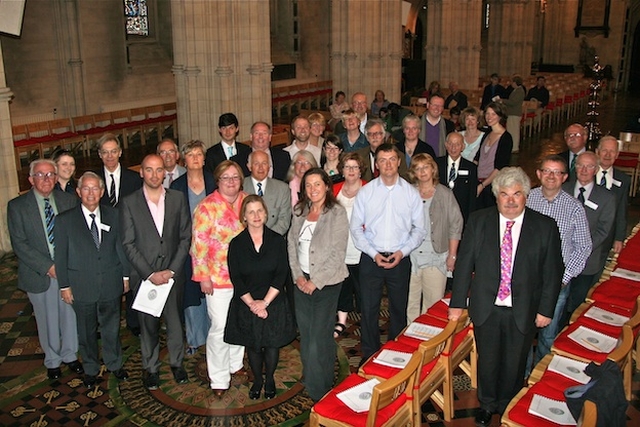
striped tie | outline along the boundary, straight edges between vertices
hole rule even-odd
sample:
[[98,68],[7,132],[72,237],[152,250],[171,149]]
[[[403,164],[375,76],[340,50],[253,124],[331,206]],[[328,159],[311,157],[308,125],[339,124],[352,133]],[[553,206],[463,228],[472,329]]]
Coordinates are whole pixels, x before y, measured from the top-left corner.
[[448,181],[449,181],[449,185],[452,189],[454,185],[453,184],[456,178],[456,175],[455,162],[452,162]]
[[257,195],[261,197],[264,195],[262,188],[262,183],[257,183],[258,191],[257,190]]
[[606,175],[607,171],[603,170],[602,172],[602,176],[600,182],[600,186],[606,187]]
[[55,220],[55,214],[48,198],[44,198],[45,205],[44,209],[45,217],[45,222],[46,226],[47,238],[50,244],[52,244],[55,248],[54,241],[54,236],[53,231]]
[[111,183],[109,193],[109,202],[111,206],[115,207],[117,204],[116,193],[115,180],[113,174],[110,174],[111,179]]
[[97,216],[93,213],[91,213],[90,216],[92,219],[90,229],[94,243],[97,249],[101,248],[100,247],[100,242],[98,230],[95,218]]

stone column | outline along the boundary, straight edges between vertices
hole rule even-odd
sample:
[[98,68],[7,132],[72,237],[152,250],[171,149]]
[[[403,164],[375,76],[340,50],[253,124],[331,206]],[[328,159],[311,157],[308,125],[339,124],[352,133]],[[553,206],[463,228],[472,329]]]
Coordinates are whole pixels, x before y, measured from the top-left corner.
[[443,88],[447,86],[449,81],[457,81],[462,89],[475,89],[478,83],[481,45],[482,2],[475,0],[438,0],[427,3],[427,39],[425,48],[426,54],[426,77],[425,88],[432,80],[438,80]]
[[331,32],[331,73],[334,91],[342,90],[349,96],[357,91],[364,92],[371,102],[376,90],[380,89],[385,92],[387,99],[399,102],[401,95],[402,25],[401,20],[402,0],[380,0],[376,1],[358,0],[333,0],[331,8],[332,14],[331,22],[335,27]]
[[7,225],[7,204],[10,200],[19,195],[19,189],[13,144],[13,140],[10,115],[9,102],[13,96],[10,88],[6,87],[6,78],[1,45],[0,46],[0,256],[12,250]]
[[269,23],[269,0],[172,0],[171,4],[173,28],[174,60],[173,72],[175,76],[178,108],[178,124],[180,141],[199,139],[209,146],[219,141],[217,126],[218,118],[222,113],[233,112],[238,117],[240,124],[239,140],[248,140],[251,123],[258,120],[271,122],[271,72],[273,68],[271,61]]

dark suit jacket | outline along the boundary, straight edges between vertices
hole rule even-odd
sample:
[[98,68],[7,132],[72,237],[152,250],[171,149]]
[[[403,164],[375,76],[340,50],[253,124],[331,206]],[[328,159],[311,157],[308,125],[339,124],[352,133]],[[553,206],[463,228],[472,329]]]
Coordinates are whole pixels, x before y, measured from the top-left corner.
[[[592,241],[592,251],[581,274],[589,275],[593,275],[601,272],[605,264],[613,239],[616,209],[615,195],[603,188],[595,184],[584,206],[589,226],[590,233]],[[576,181],[566,181],[563,185],[563,190],[571,195],[575,194]]]
[[[206,153],[205,162],[204,168],[213,174],[216,167],[223,161],[227,159],[225,152],[224,154],[222,143],[218,142],[209,148]],[[236,162],[235,158],[239,156],[242,158],[246,158],[251,151],[251,148],[247,145],[240,142],[236,141],[236,146],[237,154],[230,159]]]
[[[273,165],[272,166],[272,177],[281,181],[285,181],[288,170],[291,163],[291,159],[288,152],[279,147],[270,147],[270,153]],[[248,156],[251,151],[250,151],[241,156],[240,154],[236,155],[232,159],[241,166],[245,177],[249,176],[250,172],[247,166],[248,160]]]
[[[121,176],[120,183],[119,198],[116,207],[119,205],[123,198],[142,187],[142,179],[139,174],[125,167],[121,163]],[[108,187],[106,187],[102,198],[101,199],[100,203],[106,205],[110,205],[109,200]],[[105,172],[104,167],[100,167],[96,172],[106,184]]]
[[[362,158],[365,169],[364,171],[361,171],[361,178],[369,183],[373,178],[373,166],[371,160],[371,156],[368,154],[372,151],[370,147],[365,147],[356,151]],[[401,162],[399,168],[399,172],[400,176],[406,180],[408,179],[407,167],[405,157],[403,154],[401,157]]]
[[[39,293],[45,292],[49,288],[50,279],[47,273],[54,262],[51,258],[48,247],[47,238],[39,211],[34,188],[9,202],[7,215],[8,227],[13,249],[18,259],[18,288],[26,292]],[[78,197],[58,190],[53,190],[52,194],[59,214],[76,206],[79,201]]]
[[106,205],[100,206],[101,223],[109,227],[108,231],[104,229],[100,230],[101,242],[99,251],[95,246],[91,232],[87,225],[80,204],[74,208],[57,216],[55,226],[55,241],[56,245],[55,256],[56,272],[60,288],[71,287],[72,292],[75,300],[88,303],[115,299],[123,294],[123,277],[129,275],[129,265],[123,250],[118,214],[116,209]]
[[450,94],[446,99],[444,105],[446,110],[452,108],[450,104],[454,99],[457,103],[456,107],[457,106],[460,110],[461,111],[468,107],[468,102],[467,97],[465,94],[460,91],[459,91],[454,94]]
[[184,282],[184,263],[188,254],[191,241],[191,219],[185,198],[180,192],[170,189],[166,191],[165,202],[165,216],[162,236],[159,235],[148,207],[147,202],[141,189],[125,197],[119,207],[124,249],[131,266],[130,283],[132,289],[136,292],[141,282],[146,279],[154,272],[169,269],[175,272],[175,286],[182,286]]
[[[436,155],[435,157],[435,152],[431,146],[425,142],[419,139],[415,150],[412,157],[417,154],[422,153],[429,154],[435,161]],[[404,139],[395,144],[402,153],[406,153],[405,143]]]
[[[185,173],[172,182],[170,188],[181,192],[184,194],[190,213],[192,208],[196,208],[189,205],[188,187],[187,174]],[[210,194],[217,188],[214,176],[208,170],[203,170],[203,173],[205,185],[205,190],[206,196]]]
[[627,217],[628,199],[630,184],[630,177],[625,173],[613,168],[613,179],[621,184],[619,186],[614,182],[610,190],[615,195],[616,203],[616,216],[614,228],[614,240],[619,241],[624,241],[627,234]]
[[567,181],[575,180],[576,179],[576,175],[575,171],[573,172],[570,171],[570,150],[566,150],[562,152],[558,154],[558,155],[564,159],[565,163],[567,166],[568,177]]
[[[513,260],[512,282],[513,314],[517,328],[523,334],[529,333],[535,326],[535,318],[538,313],[549,318],[553,317],[555,307],[561,284],[564,267],[562,260],[560,238],[558,228],[554,220],[526,207],[518,245]],[[466,308],[466,299],[469,295],[469,313],[475,325],[482,325],[487,319],[495,302],[500,282],[500,249],[499,216],[497,208],[492,207],[473,212],[466,227],[463,239],[460,246],[453,283],[453,291],[450,306],[457,308]]]
[[493,96],[498,96],[501,98],[506,98],[507,96],[504,86],[498,84],[495,89],[495,93],[492,97],[492,92],[491,83],[484,88],[482,100],[481,105],[481,109],[484,110],[487,105],[492,102],[491,100]]
[[[475,210],[477,195],[478,178],[477,177],[477,166],[473,163],[461,157],[457,177],[454,183],[453,193],[460,207],[465,223],[467,222],[470,214]],[[448,158],[448,154],[435,159],[438,166],[439,179],[441,184],[448,186],[447,164]],[[467,175],[460,174],[460,171],[468,171]]]

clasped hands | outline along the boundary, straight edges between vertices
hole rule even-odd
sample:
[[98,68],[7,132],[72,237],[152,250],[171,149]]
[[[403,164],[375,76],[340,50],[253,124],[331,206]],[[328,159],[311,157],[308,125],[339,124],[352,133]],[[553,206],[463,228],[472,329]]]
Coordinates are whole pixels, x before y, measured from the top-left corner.
[[250,311],[258,317],[262,319],[266,319],[268,317],[268,313],[266,303],[264,300],[254,300],[248,304]]
[[296,285],[300,291],[308,295],[311,295],[317,288],[315,284],[310,280],[307,280],[305,277],[301,276],[296,279]]

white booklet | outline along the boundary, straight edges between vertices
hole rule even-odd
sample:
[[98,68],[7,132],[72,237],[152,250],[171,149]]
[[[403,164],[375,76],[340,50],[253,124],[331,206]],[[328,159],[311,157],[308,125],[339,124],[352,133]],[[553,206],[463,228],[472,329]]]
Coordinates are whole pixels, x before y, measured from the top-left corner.
[[436,336],[443,331],[443,328],[440,328],[415,322],[412,322],[407,328],[404,335],[422,340],[428,340]]
[[534,394],[531,404],[528,410],[529,413],[543,418],[557,424],[571,426],[577,425],[576,421],[571,414],[566,403],[567,402],[554,400],[540,395]]
[[620,268],[616,268],[611,274],[611,276],[615,277],[619,277],[635,281],[640,281],[640,272],[637,272],[630,270]]
[[378,356],[373,359],[373,362],[382,365],[401,369],[405,368],[412,356],[411,353],[396,351],[395,350],[383,349]]
[[568,337],[582,346],[592,351],[596,351],[600,353],[609,353],[615,349],[617,344],[617,339],[585,327],[579,326],[576,330],[569,334]]
[[141,312],[149,314],[155,317],[160,317],[163,310],[175,279],[171,278],[168,283],[161,285],[155,285],[149,280],[143,280],[133,303],[132,308]]
[[555,372],[582,384],[586,384],[590,381],[591,377],[584,373],[584,369],[589,364],[558,355],[554,355],[547,369],[550,371]]
[[621,327],[629,320],[629,317],[610,312],[601,308],[595,306],[591,306],[585,313],[584,316],[590,318],[594,319],[598,321],[609,325]]
[[373,378],[357,385],[337,394],[336,397],[339,399],[352,410],[357,413],[365,412],[369,410],[372,397],[373,388],[381,382],[377,379]]

